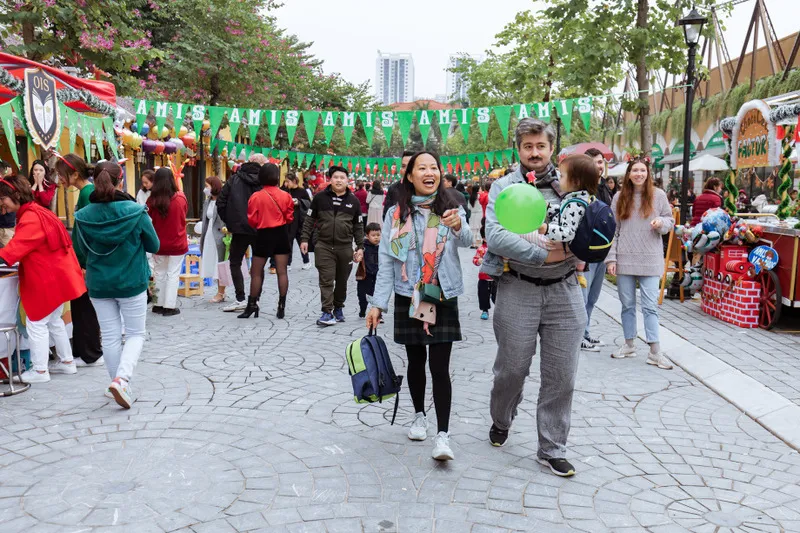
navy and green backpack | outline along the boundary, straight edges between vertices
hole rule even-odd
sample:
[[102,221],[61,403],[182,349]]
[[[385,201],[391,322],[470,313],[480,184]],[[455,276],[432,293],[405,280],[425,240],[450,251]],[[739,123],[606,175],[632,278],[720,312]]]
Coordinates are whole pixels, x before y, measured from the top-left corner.
[[354,392],[355,402],[360,403],[380,403],[384,400],[395,396],[395,404],[391,424],[395,421],[398,407],[397,396],[401,388],[403,378],[395,374],[386,345],[380,336],[375,335],[374,330],[370,329],[369,334],[350,343],[346,350],[346,358]]
[[613,212],[607,204],[593,197],[589,203],[579,198],[573,198],[561,204],[559,214],[559,219],[565,207],[570,203],[579,203],[585,207],[585,213],[576,230],[573,240],[569,243],[568,248],[579,260],[589,263],[599,263],[605,260],[612,245],[616,230],[616,223]]

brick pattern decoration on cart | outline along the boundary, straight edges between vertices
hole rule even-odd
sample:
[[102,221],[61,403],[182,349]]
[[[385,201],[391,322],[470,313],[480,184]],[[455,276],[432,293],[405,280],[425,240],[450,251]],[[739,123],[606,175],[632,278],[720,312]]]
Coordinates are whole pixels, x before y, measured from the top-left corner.
[[726,267],[729,263],[739,260],[746,259],[747,247],[723,247],[720,253],[707,253],[704,259],[702,310],[709,315],[742,328],[757,328],[760,309],[760,284],[749,279],[746,274],[728,271]]

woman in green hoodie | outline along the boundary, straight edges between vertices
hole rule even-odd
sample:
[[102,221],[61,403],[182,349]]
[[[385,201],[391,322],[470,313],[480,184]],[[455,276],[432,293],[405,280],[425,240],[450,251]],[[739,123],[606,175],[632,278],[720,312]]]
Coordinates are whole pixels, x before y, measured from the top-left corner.
[[[89,205],[75,213],[73,240],[75,251],[81,266],[86,269],[86,284],[100,324],[105,362],[112,381],[108,389],[120,406],[129,409],[134,400],[129,383],[145,342],[145,320],[147,308],[147,288],[150,275],[146,252],[157,253],[160,243],[145,207],[138,204],[128,195],[119,189],[122,183],[122,171],[118,163],[104,162],[96,167],[94,180],[95,190],[91,195]],[[122,319],[125,325],[125,345],[122,345]]]

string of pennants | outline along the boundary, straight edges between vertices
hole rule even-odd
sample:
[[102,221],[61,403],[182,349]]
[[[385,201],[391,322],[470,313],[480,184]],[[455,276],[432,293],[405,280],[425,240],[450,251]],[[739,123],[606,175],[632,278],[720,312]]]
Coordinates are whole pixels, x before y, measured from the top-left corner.
[[[370,157],[308,153],[253,146],[245,144],[215,139],[210,144],[211,152],[216,147],[230,159],[246,160],[253,153],[260,153],[275,160],[287,161],[290,167],[307,168],[314,164],[317,168],[326,168],[333,165],[340,166],[357,175],[369,175],[390,176],[397,173],[401,166],[401,157]],[[440,156],[445,172],[458,174],[475,173],[482,169],[507,166],[519,160],[516,149],[508,149],[446,156]]]
[[[64,149],[62,136],[58,133],[58,150],[63,153],[74,152],[78,131],[84,142],[85,160],[90,161],[91,142],[94,141],[101,159],[106,159],[104,141],[115,157],[119,158],[117,141],[112,117],[94,117],[79,113],[59,102],[59,108],[61,115],[61,124],[69,128],[69,150]],[[34,142],[29,130],[24,111],[24,100],[21,94],[0,106],[0,123],[5,134],[9,150],[17,166],[20,164],[17,149],[14,118],[18,120],[27,138],[29,150],[34,151]]]
[[134,99],[137,126],[139,130],[151,114],[159,131],[163,128],[170,114],[176,123],[183,123],[188,113],[196,135],[199,139],[204,119],[208,116],[211,139],[215,138],[225,118],[230,129],[231,138],[235,139],[240,128],[249,134],[250,143],[254,143],[261,127],[266,126],[271,144],[275,144],[279,128],[284,125],[291,146],[301,119],[311,147],[315,141],[315,137],[320,123],[324,136],[324,145],[329,145],[337,128],[341,129],[348,147],[358,122],[371,148],[373,144],[375,128],[381,129],[386,144],[390,146],[394,131],[398,130],[404,146],[407,144],[413,124],[417,123],[423,142],[427,144],[431,129],[435,124],[440,128],[442,140],[446,142],[451,125],[457,123],[466,142],[475,123],[483,139],[487,139],[489,125],[494,117],[504,138],[508,140],[509,129],[512,113],[518,118],[535,117],[549,123],[553,115],[559,118],[567,133],[571,132],[573,113],[578,112],[585,129],[589,131],[594,96],[538,103],[440,110],[378,111],[339,111],[271,110],[199,105],[140,99]]

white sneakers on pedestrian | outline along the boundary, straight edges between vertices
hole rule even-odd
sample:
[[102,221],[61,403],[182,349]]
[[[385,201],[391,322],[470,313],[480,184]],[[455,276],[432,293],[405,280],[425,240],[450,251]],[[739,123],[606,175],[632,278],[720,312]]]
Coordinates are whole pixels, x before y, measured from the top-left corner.
[[303,264],[302,270],[309,270],[312,268],[312,264],[310,262]]
[[434,447],[432,453],[432,458],[441,461],[454,460],[454,455],[449,443],[449,433],[442,431],[437,434],[434,439]]
[[247,305],[247,301],[241,300],[243,301],[236,301],[230,305],[222,308],[222,312],[233,312],[244,311]]
[[79,358],[75,358],[74,360],[76,367],[89,367],[104,366],[104,357],[102,356],[93,363],[86,363],[83,359]]
[[114,399],[119,405],[125,409],[130,409],[133,402],[132,394],[128,382],[121,378],[114,378],[109,387],[109,389]]
[[51,381],[50,373],[47,371],[41,373],[33,369],[23,372],[21,375],[22,382],[27,383],[45,383]]
[[649,352],[646,364],[657,366],[659,368],[668,370],[673,369],[673,365],[669,359],[664,352],[659,352],[656,354]]
[[618,359],[629,357],[636,357],[637,355],[635,346],[630,346],[625,342],[617,351],[611,354],[611,357]]
[[60,361],[49,364],[49,370],[50,374],[66,374],[71,375],[77,373],[77,368],[76,363],[72,360],[68,362]]
[[417,412],[408,433],[408,439],[416,441],[424,441],[427,437],[427,426],[428,428],[427,418],[423,412]]

